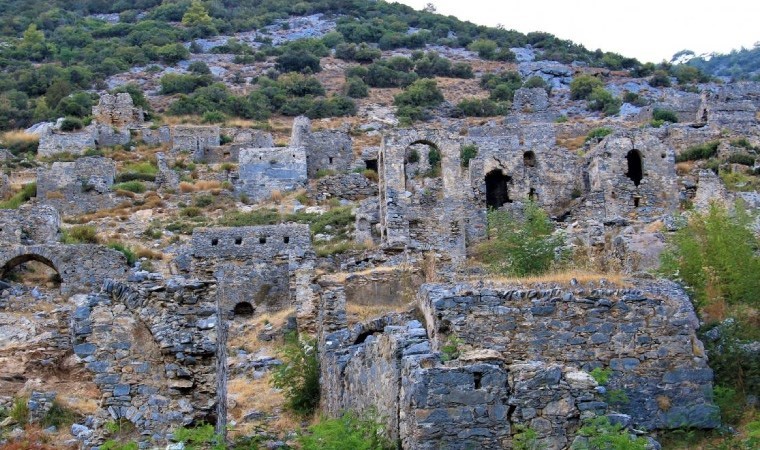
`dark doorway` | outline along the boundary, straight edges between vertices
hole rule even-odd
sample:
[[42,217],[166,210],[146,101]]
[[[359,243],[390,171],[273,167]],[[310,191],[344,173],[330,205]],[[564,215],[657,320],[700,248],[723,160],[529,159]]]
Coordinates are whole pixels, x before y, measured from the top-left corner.
[[526,151],[523,156],[524,162],[524,166],[527,167],[535,167],[536,165],[536,156],[534,152],[532,151]]
[[240,302],[235,305],[233,312],[235,317],[249,317],[253,315],[254,309],[251,303],[243,301],[245,302]]
[[507,203],[511,203],[508,191],[508,184],[512,178],[503,174],[501,170],[495,169],[488,173],[485,178],[486,188],[486,202],[487,206],[492,208],[497,209]]
[[366,169],[368,170],[372,170],[376,172],[378,172],[378,160],[376,159],[371,159],[369,160],[365,160]]
[[627,170],[626,176],[634,182],[635,186],[639,186],[641,181],[643,178],[643,164],[642,157],[639,151],[634,149],[629,151],[626,156],[627,162]]

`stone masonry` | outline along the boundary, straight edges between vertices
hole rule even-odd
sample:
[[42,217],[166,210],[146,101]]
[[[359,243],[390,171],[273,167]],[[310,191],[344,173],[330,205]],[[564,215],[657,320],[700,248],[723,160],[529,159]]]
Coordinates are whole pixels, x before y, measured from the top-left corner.
[[307,166],[305,150],[301,147],[274,147],[272,148],[248,148],[240,151],[239,162],[239,189],[252,199],[259,201],[269,198],[274,191],[286,192],[304,187],[307,180]]

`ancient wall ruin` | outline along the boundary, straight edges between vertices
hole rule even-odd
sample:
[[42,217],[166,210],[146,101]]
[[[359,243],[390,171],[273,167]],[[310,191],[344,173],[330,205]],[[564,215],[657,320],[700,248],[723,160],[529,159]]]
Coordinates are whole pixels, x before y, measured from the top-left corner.
[[347,133],[337,130],[312,131],[310,119],[300,116],[294,120],[290,143],[290,147],[303,147],[306,153],[308,178],[314,178],[319,170],[327,170],[337,172],[343,172],[349,170],[354,160],[351,138]]
[[72,162],[54,162],[49,169],[42,168],[38,169],[37,178],[37,196],[41,203],[51,205],[66,215],[72,215],[92,212],[112,207],[117,203],[110,191],[115,175],[115,164],[113,160],[101,157],[81,157]]
[[252,199],[259,201],[269,198],[274,191],[286,192],[304,187],[307,180],[307,159],[304,149],[300,147],[275,147],[273,148],[247,148],[240,151],[239,160],[239,189]]
[[220,145],[220,130],[219,126],[213,125],[202,126],[190,125],[177,125],[170,128],[172,141],[171,152],[187,152],[192,154],[194,159],[202,160],[203,154],[208,148],[217,147]]

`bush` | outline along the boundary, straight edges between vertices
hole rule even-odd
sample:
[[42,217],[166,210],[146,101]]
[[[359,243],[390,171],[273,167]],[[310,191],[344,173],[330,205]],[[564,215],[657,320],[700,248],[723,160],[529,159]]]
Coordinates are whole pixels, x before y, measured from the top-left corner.
[[603,82],[594,76],[586,75],[581,75],[574,78],[570,84],[571,98],[573,100],[579,100],[588,99],[591,95],[594,89],[603,89]]
[[554,234],[554,226],[545,212],[532,202],[528,202],[525,207],[523,220],[517,220],[510,216],[509,212],[502,210],[489,210],[488,215],[488,240],[478,245],[475,251],[477,258],[487,266],[494,273],[516,276],[538,275],[547,272],[555,262],[561,261],[565,255],[560,251],[564,245],[565,241],[563,234]]
[[533,76],[528,78],[523,85],[523,87],[528,88],[542,88],[548,92],[550,91],[550,87],[543,78],[537,76]]
[[656,70],[649,81],[649,85],[653,87],[671,87],[671,82],[669,74],[663,70]]
[[647,440],[641,437],[636,437],[630,433],[619,424],[612,424],[606,416],[602,416],[586,420],[583,427],[579,431],[579,435],[588,438],[589,450],[606,450],[610,449],[621,450],[645,450],[647,447]]
[[361,78],[357,77],[351,77],[346,81],[345,91],[344,91],[347,96],[353,98],[364,98],[369,95],[369,91],[368,87]]
[[614,115],[619,112],[622,103],[619,98],[613,97],[611,93],[605,89],[600,87],[595,87],[588,97],[588,108],[593,111],[600,111],[607,115]]
[[115,184],[112,187],[113,190],[122,190],[135,193],[143,193],[146,191],[146,187],[144,183],[140,181],[134,180],[133,181],[129,181],[121,183]]
[[471,51],[476,52],[480,58],[489,60],[494,59],[497,53],[498,45],[496,42],[488,39],[478,39],[469,44],[467,48]]
[[678,119],[677,115],[672,111],[663,109],[655,108],[653,111],[652,116],[653,120],[662,121],[673,123],[677,123]]
[[685,151],[676,156],[676,162],[683,162],[688,161],[708,159],[716,155],[720,141],[714,141],[703,144],[688,147]]
[[384,436],[384,429],[374,417],[364,418],[358,417],[352,413],[348,412],[338,418],[330,419],[322,419],[317,423],[309,427],[309,434],[303,434],[298,437],[298,441],[303,450],[392,450],[397,447]]
[[313,338],[300,340],[297,334],[293,332],[285,336],[285,343],[279,356],[283,363],[275,369],[271,381],[273,386],[283,391],[286,400],[285,407],[299,415],[308,415],[313,413],[319,404],[320,394],[319,378],[320,374],[316,342]]
[[467,145],[463,145],[460,149],[460,158],[462,167],[469,167],[470,160],[476,157],[478,153],[478,147],[472,143]]
[[61,123],[60,127],[61,131],[68,132],[78,130],[84,127],[81,119],[74,117],[66,117]]
[[37,183],[30,183],[24,185],[21,191],[15,194],[9,199],[5,201],[0,202],[0,209],[16,209],[22,204],[34,197],[36,197],[37,189]]
[[757,307],[760,303],[760,279],[756,275],[760,269],[760,258],[755,252],[760,243],[750,228],[751,219],[739,206],[732,215],[723,207],[712,205],[707,213],[692,215],[686,227],[674,233],[669,243],[669,248],[662,256],[661,270],[665,275],[682,282],[690,293],[695,304],[701,306],[718,301],[724,301],[729,304],[743,304]]
[[173,434],[175,440],[184,444],[184,448],[188,450],[199,450],[203,449],[218,450],[225,450],[226,446],[221,436],[216,434],[213,425],[202,423],[194,428],[189,428],[181,427],[175,430]]
[[584,142],[599,142],[605,137],[612,133],[612,129],[604,127],[599,127],[601,128],[596,128],[591,130],[587,135]]
[[394,97],[394,105],[399,106],[426,107],[436,106],[445,100],[442,93],[438,88],[435,80],[425,79],[416,81],[401,93]]
[[96,244],[100,242],[95,227],[90,225],[78,225],[70,228],[62,230],[60,241],[65,244],[81,244],[79,243]]
[[289,72],[316,73],[321,71],[320,58],[305,50],[289,50],[276,58],[276,68],[281,72]]
[[130,266],[134,265],[137,259],[135,254],[132,249],[125,245],[119,242],[112,242],[107,244],[107,247],[120,252],[126,257],[127,263]]
[[234,227],[262,225],[271,225],[281,222],[281,217],[277,211],[269,209],[262,209],[249,212],[229,211],[219,220],[219,226]]
[[190,75],[169,73],[161,77],[160,81],[162,94],[167,95],[178,93],[183,93],[188,94],[194,92],[197,88],[208,86],[213,83],[213,78],[208,75]]
[[755,163],[755,157],[751,155],[744,153],[736,153],[729,156],[726,161],[727,163],[744,165],[746,166],[753,167]]
[[227,118],[223,112],[217,111],[207,111],[203,113],[201,121],[204,123],[212,123],[210,124],[219,123],[224,123]]
[[481,99],[473,98],[471,99],[464,99],[458,104],[455,112],[455,116],[478,117],[491,117],[500,115],[504,115],[508,113],[508,103],[504,102],[495,102],[490,99]]

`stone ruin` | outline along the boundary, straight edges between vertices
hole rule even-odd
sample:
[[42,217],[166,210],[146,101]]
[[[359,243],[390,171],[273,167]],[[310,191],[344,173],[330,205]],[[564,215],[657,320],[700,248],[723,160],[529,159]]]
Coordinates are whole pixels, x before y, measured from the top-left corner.
[[240,151],[238,172],[239,176],[238,186],[240,191],[254,200],[259,201],[270,198],[274,191],[285,192],[305,187],[307,180],[307,157],[305,151],[302,147],[274,147],[257,149],[247,148]]
[[[572,287],[499,285],[487,287],[464,284],[424,284],[416,299],[425,323],[393,315],[347,329],[344,314],[335,311],[346,304],[334,301],[341,289],[321,292],[321,312],[332,320],[321,320],[323,409],[333,417],[346,410],[377,414],[390,438],[401,442],[403,448],[510,448],[517,424],[531,427],[547,450],[568,448],[583,419],[612,410],[630,416],[633,426],[653,430],[686,426],[710,428],[718,425],[719,413],[711,398],[712,373],[695,332],[699,324],[687,295],[673,283],[636,280],[633,287],[576,284]],[[461,357],[447,363],[440,352],[451,334],[460,337]],[[596,367],[612,370],[609,383],[602,388],[588,373]],[[608,405],[605,389],[623,393],[629,401]]]
[[107,94],[102,94],[99,100],[99,104],[93,107],[92,112],[93,119],[100,124],[115,127],[120,129],[138,126],[143,124],[144,120],[144,112],[139,108],[134,107],[133,98],[127,93],[119,93],[115,95]]
[[39,168],[37,174],[37,197],[41,203],[51,205],[67,215],[89,213],[115,206],[118,202],[111,193],[116,171],[114,161],[110,159],[101,157],[81,157],[72,162],[55,162],[48,168]]
[[307,170],[309,178],[315,178],[319,170],[327,170],[337,172],[343,172],[349,170],[354,160],[351,138],[346,132],[335,130],[311,131],[311,121],[302,115],[294,119],[290,144],[291,147],[303,147],[307,157]]
[[213,125],[202,126],[190,125],[176,125],[171,128],[171,152],[178,152],[180,151],[192,153],[194,160],[198,159],[202,159],[205,151],[210,148],[217,147],[220,145],[220,130],[219,126]]

